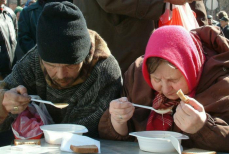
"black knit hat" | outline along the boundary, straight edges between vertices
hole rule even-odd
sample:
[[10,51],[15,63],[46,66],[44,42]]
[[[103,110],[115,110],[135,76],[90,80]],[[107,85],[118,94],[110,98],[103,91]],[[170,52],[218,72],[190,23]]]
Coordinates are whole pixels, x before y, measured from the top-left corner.
[[69,64],[77,64],[83,61],[89,53],[90,48],[91,44],[89,33],[87,27],[86,22],[81,11],[80,11],[78,7],[71,3],[66,1],[62,2],[51,2],[46,4],[42,12],[38,21],[37,32],[37,43],[38,51],[40,56],[44,61],[52,63]]

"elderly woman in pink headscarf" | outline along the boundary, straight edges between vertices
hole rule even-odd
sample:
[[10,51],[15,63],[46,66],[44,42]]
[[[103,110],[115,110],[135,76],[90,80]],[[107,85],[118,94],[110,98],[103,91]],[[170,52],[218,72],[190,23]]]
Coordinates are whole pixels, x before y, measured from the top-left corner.
[[[190,139],[182,141],[183,146],[191,148],[195,147],[204,149],[220,151],[229,151],[229,69],[229,49],[228,40],[221,35],[220,29],[208,26],[197,29],[190,32],[186,31],[183,27],[177,26],[165,26],[156,30],[151,36],[147,45],[145,55],[137,59],[129,68],[124,76],[124,82],[122,94],[122,98],[112,101],[108,110],[105,112],[100,121],[99,128],[100,137],[103,138],[117,140],[135,140],[135,138],[128,135],[129,132],[150,130],[175,131],[188,135]],[[173,112],[166,113],[163,116],[153,111],[141,108],[135,108],[132,103],[154,107],[156,109],[161,109],[172,108]],[[180,88],[189,98],[188,104],[181,101],[176,93]]]

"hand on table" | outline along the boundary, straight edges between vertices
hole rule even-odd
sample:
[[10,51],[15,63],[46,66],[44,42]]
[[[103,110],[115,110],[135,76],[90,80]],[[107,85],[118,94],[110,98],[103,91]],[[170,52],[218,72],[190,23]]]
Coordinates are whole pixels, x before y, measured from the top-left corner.
[[177,126],[183,131],[187,133],[193,134],[200,130],[203,127],[205,122],[206,122],[207,118],[204,108],[199,102],[192,98],[189,98],[188,104],[185,104],[182,100],[180,103],[177,107],[176,112],[174,115],[174,121]]
[[172,4],[178,5],[182,5],[186,3],[186,2],[191,3],[194,1],[202,1],[200,0],[164,0],[165,3],[168,2]]
[[30,101],[30,98],[27,93],[27,89],[23,86],[20,85],[19,87],[13,88],[9,90],[4,93],[4,96],[2,104],[5,108],[7,112],[11,112],[13,114],[19,114],[25,110],[28,105]]

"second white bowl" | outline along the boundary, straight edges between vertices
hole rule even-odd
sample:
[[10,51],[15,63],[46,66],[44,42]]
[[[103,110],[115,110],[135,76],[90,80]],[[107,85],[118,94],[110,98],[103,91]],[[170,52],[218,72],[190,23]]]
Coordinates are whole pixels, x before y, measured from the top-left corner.
[[85,126],[73,124],[53,124],[51,125],[46,125],[40,126],[41,130],[43,130],[44,136],[45,136],[45,140],[47,143],[54,144],[61,144],[62,138],[65,132],[73,133],[75,134],[82,135],[84,133],[88,132],[88,130]]
[[171,136],[175,137],[179,142],[181,145],[181,140],[184,139],[188,139],[189,137],[185,135],[176,132],[166,131],[141,131],[139,132],[135,132],[129,133],[129,135],[137,137],[140,149],[144,151],[159,153],[171,153],[176,151],[176,150],[172,144],[170,139],[167,137]]

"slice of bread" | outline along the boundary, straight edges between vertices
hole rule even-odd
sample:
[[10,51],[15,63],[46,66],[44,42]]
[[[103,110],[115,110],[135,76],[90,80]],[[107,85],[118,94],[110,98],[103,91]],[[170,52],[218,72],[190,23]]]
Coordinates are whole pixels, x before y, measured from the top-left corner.
[[193,149],[188,149],[183,151],[182,154],[216,154],[216,152],[214,151],[210,151],[196,148],[191,148]]
[[78,146],[71,145],[70,148],[73,152],[82,153],[98,153],[98,147],[96,145],[92,145]]
[[181,89],[179,89],[176,94],[179,96],[179,97],[183,102],[188,104],[189,99],[185,96]]

